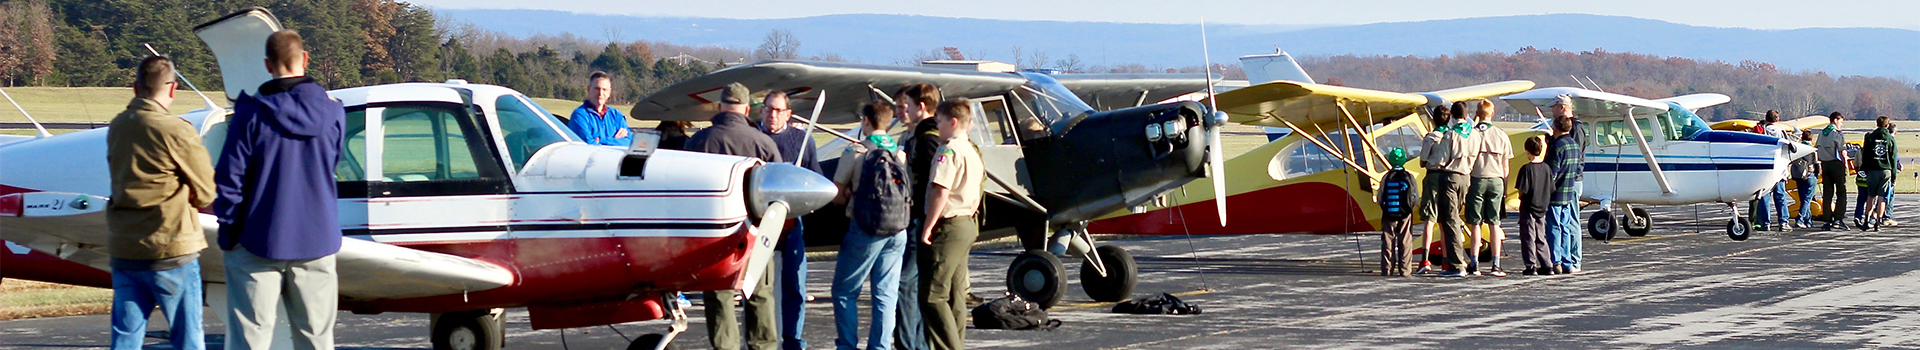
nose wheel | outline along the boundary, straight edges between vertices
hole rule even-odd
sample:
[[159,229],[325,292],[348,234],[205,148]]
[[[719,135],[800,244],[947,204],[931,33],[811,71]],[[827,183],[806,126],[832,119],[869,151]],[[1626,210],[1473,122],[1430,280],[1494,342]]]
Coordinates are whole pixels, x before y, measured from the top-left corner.
[[504,324],[503,309],[486,309],[469,311],[434,314],[430,316],[431,338],[430,342],[434,350],[498,350],[504,348]]
[[1611,213],[1611,209],[1603,209],[1595,212],[1590,218],[1588,225],[1588,230],[1592,239],[1603,241],[1608,241],[1615,237],[1619,228],[1617,221]]
[[1623,227],[1626,234],[1630,236],[1637,237],[1646,236],[1650,232],[1652,225],[1650,214],[1643,208],[1629,206]]
[[1735,241],[1744,241],[1748,239],[1752,229],[1751,220],[1739,214],[1738,207],[1731,203],[1726,203],[1733,215],[1728,222],[1726,232],[1729,238]]

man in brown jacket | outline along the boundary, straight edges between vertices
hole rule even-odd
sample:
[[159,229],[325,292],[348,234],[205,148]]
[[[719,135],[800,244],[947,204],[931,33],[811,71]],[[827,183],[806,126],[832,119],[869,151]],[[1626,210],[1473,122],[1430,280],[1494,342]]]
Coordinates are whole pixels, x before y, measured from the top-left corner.
[[168,113],[175,89],[173,65],[167,58],[155,56],[141,61],[133,87],[136,96],[124,111],[112,118],[107,137],[112,196],[107,212],[109,235],[108,246],[114,293],[112,308],[112,349],[137,349],[142,347],[149,313],[158,306],[169,320],[172,349],[204,349],[201,270],[197,261],[200,251],[207,247],[197,209],[208,207],[214,199],[213,171],[210,156],[192,123]]

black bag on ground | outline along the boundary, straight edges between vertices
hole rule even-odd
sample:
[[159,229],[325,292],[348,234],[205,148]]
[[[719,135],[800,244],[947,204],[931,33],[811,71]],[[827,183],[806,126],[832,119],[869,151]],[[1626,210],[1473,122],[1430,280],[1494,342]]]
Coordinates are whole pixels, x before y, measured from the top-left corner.
[[1112,311],[1116,313],[1141,314],[1171,314],[1178,315],[1202,313],[1201,307],[1185,302],[1170,294],[1163,293],[1156,296],[1144,297],[1122,302],[1114,306]]
[[857,186],[849,200],[855,222],[869,233],[878,236],[887,236],[901,233],[910,223],[912,201],[910,187],[911,182],[905,164],[896,153],[882,148],[869,146],[861,160],[861,171],[856,180]]
[[976,328],[983,329],[1031,330],[1036,329],[1049,330],[1059,327],[1063,322],[1049,318],[1048,313],[1038,305],[1030,303],[1014,295],[1010,295],[989,301],[973,309],[971,315]]

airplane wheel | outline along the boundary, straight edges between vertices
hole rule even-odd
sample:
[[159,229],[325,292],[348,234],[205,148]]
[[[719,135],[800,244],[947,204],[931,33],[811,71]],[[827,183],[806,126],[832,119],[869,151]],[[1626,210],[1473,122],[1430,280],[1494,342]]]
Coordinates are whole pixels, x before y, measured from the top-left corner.
[[1735,241],[1744,241],[1748,239],[1752,228],[1750,219],[1743,217],[1728,220],[1727,234],[1729,238]]
[[643,350],[666,349],[677,349],[674,345],[668,344],[664,347],[659,346],[665,338],[664,334],[654,333],[648,333],[634,339],[627,348],[627,350]]
[[1610,210],[1601,210],[1594,213],[1590,218],[1588,228],[1591,237],[1596,240],[1606,241],[1610,240],[1617,234],[1618,226],[1616,219],[1611,214]]
[[472,311],[445,313],[440,315],[431,322],[431,342],[434,350],[498,350],[504,347],[503,320],[490,314],[488,309]]
[[1128,299],[1136,283],[1137,269],[1135,262],[1128,251],[1118,246],[1103,245],[1096,248],[1094,253],[1099,257],[1107,274],[1103,278],[1095,268],[1091,260],[1083,260],[1080,274],[1084,291],[1093,301],[1108,302],[1120,301]]
[[1029,250],[1016,257],[1011,265],[1007,276],[1008,290],[1026,300],[1040,305],[1044,309],[1051,308],[1064,298],[1066,293],[1066,273],[1064,265],[1056,256],[1043,250]]
[[1652,223],[1650,215],[1645,209],[1636,207],[1630,210],[1624,226],[1624,230],[1629,236],[1638,237],[1646,236],[1651,230]]

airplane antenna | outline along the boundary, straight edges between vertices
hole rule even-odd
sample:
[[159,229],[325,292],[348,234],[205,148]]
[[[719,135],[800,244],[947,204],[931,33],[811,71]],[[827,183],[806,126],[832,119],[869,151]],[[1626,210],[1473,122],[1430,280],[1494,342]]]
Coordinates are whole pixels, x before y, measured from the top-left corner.
[[3,96],[33,124],[38,134],[38,138],[44,138],[52,136],[43,125],[38,122],[22,107],[8,94],[4,90],[0,90],[0,96]]
[[1601,86],[1592,80],[1590,76],[1586,77],[1588,83],[1592,85],[1594,90],[1597,90],[1601,92],[1606,92]]
[[[176,75],[181,81],[185,83],[197,94],[201,97],[206,104],[207,108],[218,108],[216,104],[205,94],[200,90],[189,80],[181,72],[177,67],[173,70]],[[141,44],[155,56],[164,56],[159,53],[149,44]]]

